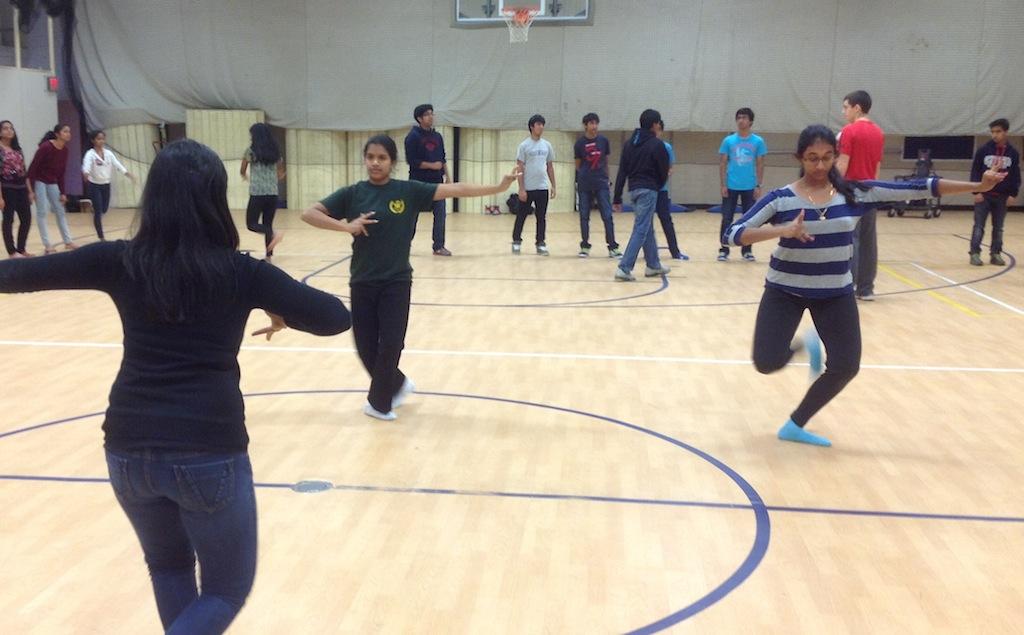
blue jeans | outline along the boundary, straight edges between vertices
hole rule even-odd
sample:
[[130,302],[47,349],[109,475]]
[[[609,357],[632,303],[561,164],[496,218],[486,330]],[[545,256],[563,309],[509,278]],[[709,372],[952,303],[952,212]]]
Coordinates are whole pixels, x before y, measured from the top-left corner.
[[434,201],[432,210],[433,216],[432,241],[432,249],[436,251],[445,247],[446,199]]
[[992,233],[990,247],[990,254],[1001,254],[1003,244],[1003,231],[1007,210],[1007,197],[1002,195],[996,196],[990,196],[984,195],[982,203],[976,203],[974,207],[974,222],[970,246],[970,254],[981,254],[981,242],[984,236],[984,231],[987,218],[991,213],[992,221]]
[[590,221],[592,204],[596,201],[604,227],[606,244],[610,250],[619,247],[614,237],[613,211],[608,186],[594,190],[580,189],[578,193],[578,209],[580,218],[581,238],[580,248],[590,248],[589,236],[590,232]]
[[[159,614],[166,634],[222,634],[241,609],[252,587],[256,569],[257,535],[256,507],[251,463],[246,453],[224,454],[162,450],[117,451],[108,449],[106,454],[111,483],[117,498],[139,538],[150,574]],[[197,590],[195,565],[198,557],[201,574],[201,593]]]
[[630,195],[634,208],[634,225],[629,239],[620,261],[619,266],[623,271],[630,272],[634,266],[642,246],[647,267],[656,269],[661,268],[653,224],[658,195],[658,191],[647,189],[630,190]]
[[49,238],[46,220],[47,212],[52,210],[57,218],[58,227],[65,243],[72,243],[72,236],[67,222],[64,204],[60,201],[61,193],[58,184],[48,184],[36,180],[34,184],[36,199],[36,222],[41,239],[45,249],[53,248]]

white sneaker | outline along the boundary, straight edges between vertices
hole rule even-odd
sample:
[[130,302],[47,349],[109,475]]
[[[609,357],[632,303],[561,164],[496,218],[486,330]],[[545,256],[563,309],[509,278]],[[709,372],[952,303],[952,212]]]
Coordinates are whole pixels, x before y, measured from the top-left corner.
[[368,416],[385,421],[392,421],[397,419],[397,415],[392,411],[385,413],[380,412],[367,403],[363,409],[363,413]]
[[549,256],[549,251],[546,245],[537,245],[536,250],[537,254],[541,256]]
[[645,277],[655,277],[667,274],[672,270],[668,267],[663,265],[658,268],[645,267]]
[[517,255],[521,254],[521,243],[514,243],[516,242],[512,243],[512,249],[511,247],[512,254]]
[[392,403],[392,410],[396,409],[403,405],[409,395],[415,392],[415,385],[409,377],[406,377],[402,385],[397,393],[393,398]]
[[621,267],[617,267],[613,278],[617,281],[627,282],[636,280],[635,276],[630,272],[625,271]]

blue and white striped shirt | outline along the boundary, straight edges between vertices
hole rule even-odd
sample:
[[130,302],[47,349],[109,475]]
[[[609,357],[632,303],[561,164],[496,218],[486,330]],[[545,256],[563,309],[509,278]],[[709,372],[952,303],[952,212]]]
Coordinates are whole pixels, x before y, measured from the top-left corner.
[[737,246],[744,229],[760,227],[766,223],[777,225],[792,222],[801,211],[805,212],[804,222],[807,233],[814,236],[814,240],[805,243],[793,238],[780,238],[778,246],[773,253],[765,284],[794,295],[809,298],[830,298],[852,293],[854,285],[849,265],[853,254],[853,232],[861,216],[873,206],[885,202],[915,199],[938,195],[938,178],[930,178],[899,182],[877,181],[862,181],[868,190],[855,190],[856,204],[848,204],[844,196],[838,192],[823,207],[797,195],[791,186],[774,190],[762,198],[741,218],[729,227],[723,239]]

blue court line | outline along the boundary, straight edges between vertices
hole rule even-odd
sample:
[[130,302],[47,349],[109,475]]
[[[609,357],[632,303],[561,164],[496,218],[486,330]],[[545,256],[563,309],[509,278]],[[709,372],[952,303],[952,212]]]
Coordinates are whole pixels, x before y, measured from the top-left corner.
[[[727,503],[707,501],[604,496],[561,493],[507,492],[492,490],[464,490],[448,488],[427,488],[349,484],[334,484],[331,489],[342,491],[439,495],[581,502],[590,502],[648,506],[683,507],[748,511],[755,509],[751,503]],[[762,507],[769,512],[884,518],[898,518],[914,520],[924,520],[1024,524],[1024,516],[1000,516],[833,508],[766,505]],[[0,474],[0,480],[81,483],[109,483],[109,479],[102,477],[72,477]],[[270,489],[294,489],[294,483],[255,483],[255,488]]]

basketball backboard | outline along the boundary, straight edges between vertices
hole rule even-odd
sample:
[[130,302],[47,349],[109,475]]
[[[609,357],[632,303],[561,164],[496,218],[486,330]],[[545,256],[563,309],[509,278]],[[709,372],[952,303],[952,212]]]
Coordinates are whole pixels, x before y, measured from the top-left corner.
[[[506,4],[510,6],[524,4],[513,0],[454,0],[454,25],[458,27],[472,28],[479,27],[505,27],[505,22],[502,16],[502,10]],[[534,26],[543,25],[554,25],[563,26],[592,24],[593,0],[539,0],[540,12],[535,19]]]

